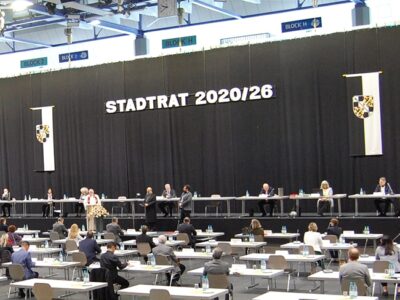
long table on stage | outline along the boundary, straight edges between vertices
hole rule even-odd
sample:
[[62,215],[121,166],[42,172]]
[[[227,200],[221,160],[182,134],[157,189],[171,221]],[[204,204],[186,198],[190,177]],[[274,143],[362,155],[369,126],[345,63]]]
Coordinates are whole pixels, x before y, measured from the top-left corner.
[[361,199],[367,200],[368,199],[391,199],[400,198],[400,194],[359,194],[356,194],[348,196],[349,199],[354,199],[355,203],[355,214],[353,215],[357,216],[359,215],[358,206],[358,200]]
[[267,196],[262,195],[258,196],[247,196],[237,197],[234,199],[239,200],[242,202],[241,208],[242,212],[242,215],[245,215],[245,205],[246,201],[257,200],[279,200],[280,202],[280,212],[282,217],[284,213],[284,205],[283,200],[289,198],[289,196],[280,196],[276,195],[272,196]]
[[342,215],[341,206],[341,199],[346,198],[347,196],[347,194],[335,194],[331,196],[327,197],[324,197],[320,195],[306,194],[302,196],[298,195],[292,196],[289,198],[296,201],[296,210],[297,214],[299,214],[300,200],[304,201],[305,200],[317,200],[321,198],[330,198],[334,200],[337,200],[338,206],[338,213],[340,217]]

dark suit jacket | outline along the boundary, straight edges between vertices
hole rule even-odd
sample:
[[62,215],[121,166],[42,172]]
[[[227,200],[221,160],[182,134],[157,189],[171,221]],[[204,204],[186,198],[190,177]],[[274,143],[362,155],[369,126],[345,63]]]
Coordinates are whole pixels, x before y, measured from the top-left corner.
[[179,233],[186,233],[188,236],[191,243],[191,244],[195,243],[196,239],[195,237],[197,234],[193,225],[192,224],[188,224],[182,223],[183,224],[179,224],[177,229]]
[[185,210],[186,211],[191,211],[192,209],[192,204],[191,206],[192,198],[192,194],[189,190],[189,192],[184,192],[181,194],[181,198],[179,202],[180,206],[181,204],[181,209]]
[[338,237],[342,234],[342,228],[337,226],[328,226],[328,228],[326,230],[327,234],[330,235],[334,235]]
[[139,243],[148,243],[150,246],[152,250],[155,246],[156,247],[155,243],[153,241],[152,237],[151,237],[146,234],[141,234],[136,237],[136,241],[137,245]]
[[0,224],[0,231],[3,231],[7,233],[8,231],[8,225],[6,224]]
[[156,208],[156,196],[153,192],[153,194],[146,194],[144,201],[145,204],[148,204],[147,208],[146,206],[145,209],[145,216],[146,222],[151,223],[153,223],[157,221]]
[[110,233],[113,233],[115,237],[115,242],[120,244],[121,240],[121,238],[119,237],[124,235],[124,233],[119,225],[119,224],[114,223],[110,223],[106,225],[106,231]]
[[[385,194],[393,194],[393,190],[391,189],[390,184],[386,183],[385,186]],[[381,192],[381,188],[379,184],[376,187],[374,192]]]
[[85,238],[87,239],[85,239],[80,241],[79,244],[79,250],[82,252],[84,252],[87,258],[87,265],[90,265],[96,259],[96,255],[101,253],[101,250],[96,241],[97,240]]
[[[170,192],[170,198],[174,198],[177,197],[176,193],[174,189],[171,189]],[[167,197],[167,192],[165,189],[162,194],[163,197]]]
[[126,268],[128,264],[126,263],[121,263],[121,262],[118,257],[111,252],[109,251],[108,251],[101,255],[100,262],[101,267],[107,269],[109,272],[109,276],[110,280],[114,280],[118,275],[118,269],[122,269]]
[[229,265],[228,263],[223,261],[220,259],[212,259],[214,260],[205,263],[204,266],[203,275],[212,274],[218,275],[219,274],[224,274],[229,275]]
[[68,231],[65,226],[64,224],[61,224],[57,222],[53,224],[53,231],[58,233],[61,240],[67,237],[68,235]]

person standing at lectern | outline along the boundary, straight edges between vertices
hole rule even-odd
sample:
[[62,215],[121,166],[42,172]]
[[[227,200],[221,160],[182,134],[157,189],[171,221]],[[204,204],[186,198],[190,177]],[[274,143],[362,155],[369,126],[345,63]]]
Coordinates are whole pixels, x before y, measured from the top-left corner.
[[[380,193],[384,195],[393,194],[393,191],[390,185],[387,181],[385,177],[379,177],[379,182],[375,189],[374,193]],[[379,199],[375,199],[375,203],[376,209],[379,213],[379,216],[386,216],[390,203],[392,203],[392,200],[387,198],[385,199],[381,198]],[[382,209],[382,203],[384,207]]]
[[[269,214],[271,218],[273,216],[273,212],[275,205],[275,200],[273,199],[263,199],[259,201],[258,200],[258,204],[261,214],[262,212],[262,217],[266,216],[266,212],[265,207],[267,204],[269,207]],[[268,183],[264,183],[260,192],[260,195],[270,197],[270,196],[274,196],[274,188],[270,187]]]
[[147,187],[146,191],[146,195],[144,199],[145,216],[145,220],[147,224],[147,225],[152,231],[156,228],[155,227],[157,221],[156,200],[156,196],[153,192],[152,187]]
[[[10,217],[11,205],[10,203],[4,203],[2,206],[3,217]],[[2,197],[1,199],[5,201],[9,201],[11,200],[11,196],[9,191],[6,187],[5,189],[4,187]],[[6,214],[6,210],[8,211],[8,215]]]

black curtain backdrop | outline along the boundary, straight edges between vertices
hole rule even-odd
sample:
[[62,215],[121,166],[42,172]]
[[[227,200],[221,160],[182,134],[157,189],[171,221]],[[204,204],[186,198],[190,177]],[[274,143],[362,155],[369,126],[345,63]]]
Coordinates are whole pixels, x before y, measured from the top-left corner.
[[[286,195],[301,188],[308,192],[319,185],[322,179],[327,179],[336,193],[357,193],[361,187],[372,193],[379,176],[386,176],[396,192],[400,192],[400,163],[397,157],[400,147],[400,59],[400,28],[394,27],[333,34],[319,37],[221,49],[84,68],[67,70],[0,80],[0,185],[11,189],[13,197],[20,198],[29,194],[33,197],[44,197],[48,187],[53,187],[56,195],[78,196],[80,186],[93,187],[99,194],[103,192],[110,197],[143,195],[146,187],[151,185],[157,193],[161,193],[164,183],[169,182],[180,192],[182,185],[188,183],[200,194],[243,195],[247,189],[253,195],[258,194],[263,182],[268,182],[276,188],[284,187]],[[381,102],[384,155],[376,157],[349,157],[348,101],[346,94],[346,79],[341,75],[346,74],[381,71]],[[272,82],[276,87],[276,98],[268,100],[180,108],[107,115],[103,104],[109,100],[204,90],[261,85]],[[56,171],[52,173],[33,173],[33,135],[31,107],[55,105],[54,116]],[[343,211],[353,210],[353,201],[343,201]],[[307,203],[305,209],[315,211],[315,203]],[[372,200],[365,209],[372,210]]]

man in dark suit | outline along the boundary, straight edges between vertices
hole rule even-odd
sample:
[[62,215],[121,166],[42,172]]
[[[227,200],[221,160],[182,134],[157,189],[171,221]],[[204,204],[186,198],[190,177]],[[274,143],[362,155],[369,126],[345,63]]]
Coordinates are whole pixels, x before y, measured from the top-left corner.
[[[269,214],[272,218],[273,214],[273,212],[275,205],[275,200],[271,199],[263,199],[259,201],[258,200],[258,204],[261,214],[262,212],[262,217],[266,216],[266,212],[265,207],[267,204],[269,207]],[[274,196],[274,188],[270,187],[268,183],[264,183],[262,188],[260,192],[260,195],[264,195],[270,197],[270,196]]]
[[146,224],[147,224],[151,231],[155,229],[155,225],[157,221],[156,202],[156,196],[153,192],[152,188],[149,186],[146,190],[146,195],[144,199],[145,217]]
[[96,255],[101,253],[101,250],[97,243],[93,238],[93,232],[89,230],[85,239],[80,241],[79,244],[79,251],[84,252],[87,258],[87,267],[95,261],[99,261],[99,260]]
[[[375,189],[374,193],[380,193],[384,195],[391,194],[393,194],[393,191],[390,185],[387,181],[385,177],[381,177],[380,179],[379,177],[379,182]],[[390,203],[392,203],[392,200],[388,198],[384,199],[380,198],[382,199],[375,199],[375,203],[376,209],[379,213],[379,216],[386,216],[386,214],[389,208]],[[382,208],[382,204],[384,204],[384,208]]]
[[176,193],[174,189],[173,190],[168,182],[166,185],[165,183],[165,189],[162,194],[162,197],[166,199],[167,199],[167,201],[163,201],[158,204],[159,207],[162,213],[164,213],[164,217],[168,217],[168,213],[166,209],[167,206],[169,210],[169,214],[172,218],[172,213],[174,205],[174,202],[169,200],[170,198],[174,198],[176,197]]
[[68,231],[64,224],[64,220],[61,216],[60,218],[58,218],[56,223],[53,224],[53,231],[58,233],[60,239],[65,239],[68,235]]
[[186,184],[183,188],[183,192],[181,195],[180,202],[179,200],[180,218],[180,223],[182,223],[184,218],[186,217],[190,217],[190,215],[192,208],[192,196],[191,189],[190,185]]
[[118,275],[118,270],[121,270],[127,267],[129,265],[126,263],[122,263],[119,259],[114,253],[117,246],[115,242],[109,242],[107,245],[107,252],[101,255],[100,262],[100,267],[107,269],[109,273],[108,276],[109,283],[115,284],[119,284],[122,289],[129,287],[129,282],[122,277]]
[[118,218],[114,217],[112,219],[112,222],[106,225],[106,231],[110,233],[113,233],[115,237],[115,241],[117,244],[121,243],[121,236],[125,235],[118,223]]
[[[158,238],[159,245],[154,248],[153,249],[153,254],[156,256],[167,256],[174,265],[176,274],[172,280],[172,285],[178,286],[179,284],[176,282],[179,280],[180,276],[185,270],[186,269],[184,265],[180,263],[176,256],[175,255],[173,250],[172,247],[165,245],[167,239],[165,235],[160,235]],[[171,274],[167,273],[167,278],[169,282],[170,280],[170,275]]]
[[190,222],[190,218],[186,217],[184,219],[182,224],[179,224],[177,229],[179,233],[185,233],[188,235],[190,243],[190,245],[193,249],[195,247],[196,237],[197,234],[195,229],[193,225]]
[[6,234],[8,231],[8,225],[5,223],[7,222],[6,218],[0,218],[0,231],[4,231]]
[[[149,244],[150,248],[152,249],[156,246],[153,240],[153,238],[148,235],[147,236],[148,228],[145,224],[141,227],[141,231],[142,233],[136,237],[136,245],[140,243],[145,243]],[[147,262],[147,256],[144,257],[145,262]]]
[[[2,206],[3,217],[10,217],[11,205],[10,203],[4,203]],[[6,188],[4,188],[1,200],[10,201],[11,201],[11,196],[9,190]],[[8,216],[6,212],[6,211],[8,211]]]
[[[29,251],[30,244],[26,241],[22,241],[21,244],[21,248],[19,251],[15,251],[11,256],[11,260],[13,264],[21,264],[24,270],[24,280],[35,278],[38,278],[38,273],[33,271],[32,269],[35,265],[36,264],[32,261],[31,254]],[[23,289],[19,289],[19,297],[24,298],[25,296]]]

